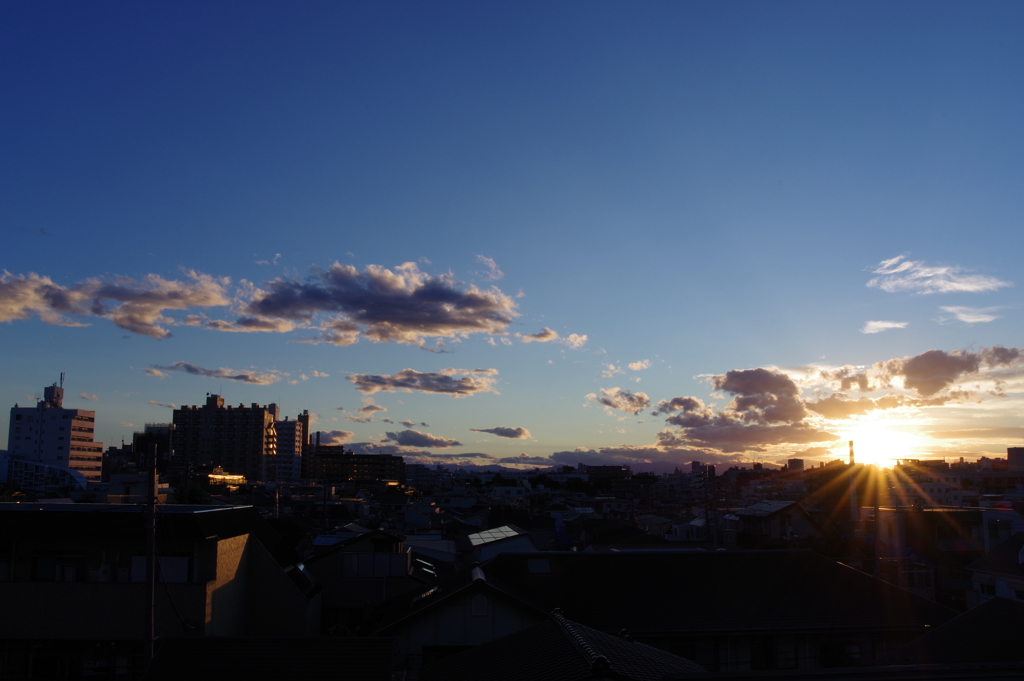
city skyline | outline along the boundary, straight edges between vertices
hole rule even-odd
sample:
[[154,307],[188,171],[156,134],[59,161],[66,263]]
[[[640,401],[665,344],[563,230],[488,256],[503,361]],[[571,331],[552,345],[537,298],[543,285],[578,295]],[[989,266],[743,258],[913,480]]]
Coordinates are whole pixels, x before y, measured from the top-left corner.
[[314,412],[313,428],[360,449],[407,455],[410,461],[534,466],[621,463],[640,471],[702,461],[724,465],[846,458],[847,439],[857,442],[857,460],[997,456],[1024,442],[1024,341],[1018,290],[1022,246],[1021,135],[1024,8],[1008,3],[867,4],[494,6],[383,7],[313,3],[299,7],[182,4],[174,7],[8,7],[3,27],[5,126],[0,314],[2,432],[13,404],[26,405],[66,371],[66,406],[96,411],[96,440],[111,445],[214,392],[230,404],[277,403],[285,416]]

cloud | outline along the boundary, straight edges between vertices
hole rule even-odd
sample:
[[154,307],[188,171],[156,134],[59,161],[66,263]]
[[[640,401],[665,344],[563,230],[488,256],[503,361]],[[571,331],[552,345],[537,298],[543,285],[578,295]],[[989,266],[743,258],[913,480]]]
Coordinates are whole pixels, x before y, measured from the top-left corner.
[[408,262],[390,270],[377,265],[369,265],[361,272],[354,267],[335,262],[329,269],[316,272],[306,280],[276,279],[267,283],[267,290],[256,292],[245,310],[247,314],[262,318],[282,319],[310,323],[315,315],[322,313],[338,315],[321,326],[322,335],[309,341],[349,345],[363,336],[373,342],[396,342],[423,346],[427,338],[460,338],[475,333],[502,334],[517,314],[514,300],[496,288],[485,291],[474,286],[460,287],[450,275],[431,276],[420,271],[416,263]]
[[280,253],[276,253],[272,260],[259,260],[255,261],[255,264],[260,265],[276,265],[281,255]]
[[825,381],[839,383],[841,390],[849,390],[855,386],[862,391],[867,391],[871,389],[868,375],[865,368],[848,365],[831,370],[821,370],[820,375]]
[[530,433],[527,429],[520,427],[515,427],[499,426],[494,428],[480,429],[471,428],[470,431],[492,434],[502,438],[517,439],[526,439],[531,437]]
[[150,367],[161,371],[182,372],[194,375],[242,382],[257,385],[269,385],[280,381],[280,376],[274,373],[260,373],[252,371],[237,371],[225,368],[208,369],[186,362],[180,361],[168,366],[159,366]]
[[587,335],[574,334],[569,335],[563,342],[570,347],[577,350],[585,345],[588,339]]
[[329,377],[329,374],[315,370],[314,369],[311,373],[312,377],[324,378]]
[[393,375],[355,374],[347,377],[360,392],[371,394],[379,391],[392,392],[400,390],[407,392],[418,391],[428,393],[448,394],[456,398],[465,397],[482,392],[496,392],[494,376],[498,373],[496,369],[480,369],[466,370],[449,368],[438,372],[418,372],[412,369],[405,369]]
[[345,420],[361,423],[373,422],[373,415],[378,412],[387,412],[386,408],[380,405],[376,404],[372,397],[363,397],[363,406],[356,410],[362,416],[346,416]]
[[994,428],[983,428],[952,430],[938,430],[927,432],[930,437],[941,439],[966,439],[995,441],[1001,445],[1008,440],[1015,441],[1024,438],[1024,427],[998,427]]
[[476,257],[478,262],[482,263],[489,269],[484,272],[477,273],[480,277],[490,281],[494,281],[502,279],[504,275],[496,263],[494,259],[478,254]]
[[835,393],[829,397],[805,403],[808,408],[829,419],[845,419],[866,414],[871,411],[910,407],[940,406],[954,400],[962,400],[971,396],[967,393],[959,393],[936,398],[925,399],[909,397],[898,394],[890,394],[876,399],[862,398],[851,400],[843,393]]
[[553,466],[557,463],[549,457],[537,456],[532,456],[522,453],[516,457],[506,457],[497,459],[495,463],[504,464],[522,464],[546,466]]
[[415,422],[408,420],[404,420],[399,423],[407,428],[410,428],[416,424]]
[[80,393],[79,397],[86,400],[93,401],[98,401],[99,398],[94,394],[88,394],[84,392]]
[[886,330],[893,329],[899,329],[906,328],[909,322],[877,321],[867,321],[861,329],[861,333],[866,334],[872,334],[879,333]]
[[972,274],[965,274],[962,268],[954,266],[942,266],[936,267],[926,266],[923,262],[906,260],[904,254],[894,258],[880,262],[872,272],[879,275],[868,282],[867,287],[875,287],[887,292],[911,291],[923,294],[961,292],[988,292],[1012,286],[1012,282],[1004,281],[994,277]]
[[165,378],[169,375],[157,369],[151,367],[144,370],[145,375],[150,376],[161,378]]
[[118,424],[122,427],[128,428],[135,427],[134,424],[126,422],[121,422]]
[[648,369],[652,366],[652,362],[648,359],[644,359],[639,361],[630,363],[627,365],[630,370],[637,371]]
[[614,364],[608,363],[610,364],[604,365],[604,369],[600,375],[601,378],[611,378],[618,374],[623,374],[624,372],[620,367],[616,367]]
[[147,403],[150,405],[163,407],[167,408],[176,409],[176,405],[172,403],[163,403],[156,401],[151,400]]
[[[993,322],[1000,317],[991,313],[998,310],[999,307],[976,308],[963,306],[942,306],[940,309],[959,321],[968,324]],[[943,317],[939,321],[951,321],[950,317]]]
[[[354,434],[352,431],[342,430],[331,430],[329,431],[319,431],[321,444],[333,445],[348,444]],[[313,441],[315,442],[315,436]]]
[[25,275],[13,275],[5,270],[0,277],[0,323],[37,316],[45,323],[68,326],[82,326],[87,324],[70,320],[69,316],[99,317],[107,319],[126,331],[159,339],[171,336],[165,325],[174,323],[173,319],[164,316],[164,311],[228,305],[230,300],[225,288],[230,283],[227,278],[220,279],[192,271],[184,272],[188,281],[169,280],[152,273],[137,281],[128,277],[92,278],[69,287],[58,285],[49,278],[32,273]]
[[678,428],[662,430],[658,435],[659,446],[670,448],[708,448],[727,453],[750,451],[764,452],[768,446],[782,444],[805,444],[837,440],[837,436],[806,422],[808,414],[800,397],[800,389],[788,375],[773,369],[758,368],[745,370],[735,370],[711,377],[712,387],[735,396],[725,407],[716,413],[696,397],[680,397],[658,403],[655,409],[656,414],[670,414],[665,423]]
[[516,334],[523,343],[536,342],[547,342],[557,340],[560,336],[554,331],[547,327],[543,327],[541,331],[533,334]]
[[457,440],[444,438],[415,430],[409,429],[399,432],[386,432],[387,440],[396,442],[399,446],[405,446],[435,448],[446,448],[462,445]]
[[618,410],[635,415],[650,405],[650,399],[645,393],[641,392],[634,393],[627,389],[615,387],[600,390],[602,396],[600,397],[593,393],[586,395],[587,399],[593,400],[611,410]]

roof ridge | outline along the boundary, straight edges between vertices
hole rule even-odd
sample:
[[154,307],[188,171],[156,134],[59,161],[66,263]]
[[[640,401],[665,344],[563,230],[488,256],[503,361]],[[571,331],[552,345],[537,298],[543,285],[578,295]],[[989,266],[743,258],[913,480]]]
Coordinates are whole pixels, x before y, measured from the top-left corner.
[[573,622],[566,619],[558,608],[551,612],[551,616],[584,657],[587,664],[596,672],[610,672],[611,664],[607,657],[598,653],[589,643],[580,631],[576,629]]

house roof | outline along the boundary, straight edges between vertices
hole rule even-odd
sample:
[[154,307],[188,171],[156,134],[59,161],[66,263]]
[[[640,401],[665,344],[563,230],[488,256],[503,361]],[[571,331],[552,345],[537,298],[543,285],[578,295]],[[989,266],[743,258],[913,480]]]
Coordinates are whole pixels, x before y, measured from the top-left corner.
[[1017,533],[968,565],[967,569],[1019,576],[1024,576],[1024,563],[1020,562],[1024,548],[1024,533]]
[[1024,648],[1020,645],[1024,637],[1024,603],[1002,598],[994,598],[941,625],[877,661],[879,665],[942,664],[969,664],[1011,662],[1024,662]]
[[765,517],[778,512],[796,504],[798,502],[792,501],[763,500],[748,507],[734,510],[733,513],[738,516],[756,516]]
[[667,652],[618,636],[603,633],[571,621],[556,612],[546,621],[503,638],[446,658],[424,667],[420,675],[421,681],[517,681],[521,679],[571,681],[601,678],[635,681],[659,681],[667,674],[699,674],[706,671],[700,665]]
[[696,635],[702,632],[814,631],[824,628],[836,631],[892,629],[923,631],[925,625],[936,626],[956,616],[954,611],[810,551],[761,551],[617,552],[546,552],[501,554],[483,565],[489,579],[496,580],[549,610],[559,608],[570,618],[602,631],[616,631],[625,628],[636,635]]
[[473,547],[476,547],[524,535],[525,533],[513,525],[505,525],[494,528],[475,533],[469,535],[468,538]]
[[368,541],[375,545],[379,543],[401,543],[406,539],[404,535],[382,528],[363,533],[350,535],[320,549],[306,559],[306,562],[311,562],[340,551],[344,551],[348,547],[364,541]]
[[221,681],[250,681],[254,679],[341,679],[345,681],[390,681],[399,662],[393,638],[341,637],[298,639],[282,639],[197,637],[165,640],[160,643],[152,665],[143,677],[144,681],[179,681],[200,676]]
[[533,612],[540,618],[547,616],[547,611],[543,609],[517,592],[484,574],[480,568],[475,568],[468,577],[461,575],[442,581],[436,586],[421,593],[413,594],[407,593],[399,595],[383,604],[367,618],[371,628],[377,635],[388,635],[424,614],[445,606],[459,598],[480,593],[491,595]]

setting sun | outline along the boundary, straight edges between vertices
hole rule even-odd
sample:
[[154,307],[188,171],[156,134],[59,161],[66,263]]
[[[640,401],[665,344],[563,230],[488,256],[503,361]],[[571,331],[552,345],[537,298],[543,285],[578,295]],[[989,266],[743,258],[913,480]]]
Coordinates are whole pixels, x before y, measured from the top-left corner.
[[833,456],[844,460],[848,459],[850,439],[854,442],[855,459],[857,463],[870,464],[886,467],[892,466],[898,459],[921,458],[926,455],[928,448],[926,438],[908,429],[913,427],[906,424],[897,424],[888,419],[881,419],[870,415],[862,418],[840,433],[842,444],[832,448]]

